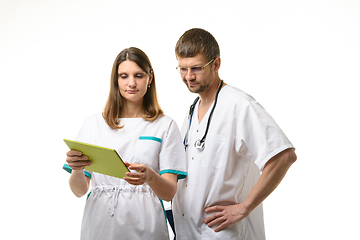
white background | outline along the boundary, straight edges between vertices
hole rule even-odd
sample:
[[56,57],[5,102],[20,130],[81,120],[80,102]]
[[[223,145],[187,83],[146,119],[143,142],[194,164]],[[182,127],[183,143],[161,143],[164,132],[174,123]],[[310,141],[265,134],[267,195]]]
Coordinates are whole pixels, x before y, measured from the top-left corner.
[[174,52],[175,42],[185,31],[196,26],[212,32],[220,45],[222,61],[220,76],[226,82],[247,92],[257,99],[274,118],[297,148],[298,160],[291,168],[282,183],[264,203],[267,240],[310,239],[360,239],[359,176],[360,159],[358,153],[360,115],[359,111],[360,47],[360,2],[356,0],[314,0],[292,1],[287,0],[221,1],[162,1],[120,0],[116,1],[72,0],[0,0],[0,46],[1,166],[1,197],[0,218],[2,223],[0,239],[79,239],[85,197],[77,199],[68,188],[68,173],[62,170],[67,148],[62,139],[75,137],[84,119],[93,113],[101,112],[107,99],[111,67],[116,55],[125,47],[136,46],[145,51],[151,60],[154,67],[160,103],[165,113],[175,119],[180,127],[190,104],[196,96],[188,92],[175,69],[177,65]]

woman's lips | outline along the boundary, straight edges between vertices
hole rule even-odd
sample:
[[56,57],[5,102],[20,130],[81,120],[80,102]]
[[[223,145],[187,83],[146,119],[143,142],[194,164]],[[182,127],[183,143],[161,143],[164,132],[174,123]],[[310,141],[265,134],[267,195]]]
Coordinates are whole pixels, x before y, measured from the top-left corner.
[[126,92],[130,94],[134,94],[138,91],[136,90],[127,90]]

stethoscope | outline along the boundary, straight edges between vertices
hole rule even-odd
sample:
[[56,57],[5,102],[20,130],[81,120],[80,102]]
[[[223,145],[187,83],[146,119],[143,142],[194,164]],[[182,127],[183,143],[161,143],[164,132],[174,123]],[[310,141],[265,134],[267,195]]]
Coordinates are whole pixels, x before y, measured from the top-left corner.
[[[205,141],[208,131],[212,116],[213,113],[216,106],[219,93],[223,85],[223,82],[222,79],[219,87],[216,93],[214,104],[213,108],[212,109],[208,118],[206,129],[204,136],[200,139],[195,142],[194,146],[196,149],[203,150],[205,146]],[[183,145],[184,143],[185,149],[186,149],[188,145],[188,134],[191,126],[192,118],[195,106],[199,99],[199,97],[198,96],[190,107],[188,118],[188,126],[186,134],[184,140]]]

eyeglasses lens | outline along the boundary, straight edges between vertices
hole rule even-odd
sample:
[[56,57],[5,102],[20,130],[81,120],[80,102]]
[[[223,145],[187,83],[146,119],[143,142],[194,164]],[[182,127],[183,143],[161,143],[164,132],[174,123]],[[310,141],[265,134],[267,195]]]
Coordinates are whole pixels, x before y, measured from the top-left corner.
[[[201,67],[193,67],[189,69],[192,71],[191,72],[195,74],[198,73],[199,73],[203,70],[202,69]],[[189,70],[186,68],[179,68],[179,72],[183,74],[187,74],[187,70]]]

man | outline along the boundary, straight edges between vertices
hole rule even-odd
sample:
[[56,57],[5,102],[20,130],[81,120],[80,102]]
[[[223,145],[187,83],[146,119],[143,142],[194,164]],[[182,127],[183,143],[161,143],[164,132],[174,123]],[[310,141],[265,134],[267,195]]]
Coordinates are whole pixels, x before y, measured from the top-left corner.
[[191,92],[198,94],[199,99],[191,107],[188,121],[184,124],[182,132],[186,148],[188,175],[186,179],[178,182],[178,190],[173,203],[176,236],[177,240],[202,239],[233,239],[260,240],[265,238],[262,207],[262,203],[279,184],[289,168],[296,160],[294,147],[268,113],[250,96],[240,90],[222,82],[218,73],[221,63],[219,47],[214,37],[208,32],[202,29],[190,29],[184,33],[178,41],[175,50],[178,61],[178,68],[183,81]]

